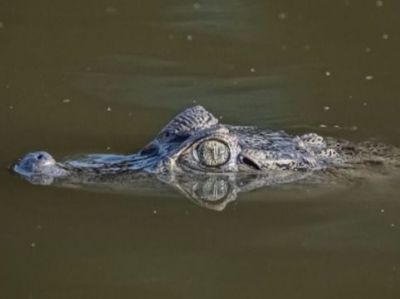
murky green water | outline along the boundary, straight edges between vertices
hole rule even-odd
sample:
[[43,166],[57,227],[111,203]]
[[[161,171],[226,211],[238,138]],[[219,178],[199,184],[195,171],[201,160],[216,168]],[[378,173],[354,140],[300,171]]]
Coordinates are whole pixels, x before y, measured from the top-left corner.
[[44,148],[59,159],[72,154],[99,152],[131,152],[143,146],[173,115],[196,101],[229,123],[250,124],[297,133],[310,131],[353,140],[377,139],[390,144],[400,146],[399,111],[400,29],[400,3],[394,0],[292,1],[154,1],[89,1],[74,4],[40,0],[0,3],[0,185],[0,298],[400,298],[400,201],[399,176],[389,176],[368,182],[361,180],[344,186],[267,188],[243,195],[220,213],[198,207],[179,194],[91,192],[83,190],[33,186],[10,174],[6,168],[24,153]]

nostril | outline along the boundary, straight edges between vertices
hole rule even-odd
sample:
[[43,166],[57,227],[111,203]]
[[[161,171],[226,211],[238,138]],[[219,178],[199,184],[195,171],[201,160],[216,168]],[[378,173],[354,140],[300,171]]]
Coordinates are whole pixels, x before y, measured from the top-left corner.
[[246,157],[242,156],[241,159],[242,162],[248,166],[256,170],[261,170],[260,166],[256,163],[250,159]]
[[38,160],[42,160],[44,157],[44,155],[43,154],[39,154],[37,157]]

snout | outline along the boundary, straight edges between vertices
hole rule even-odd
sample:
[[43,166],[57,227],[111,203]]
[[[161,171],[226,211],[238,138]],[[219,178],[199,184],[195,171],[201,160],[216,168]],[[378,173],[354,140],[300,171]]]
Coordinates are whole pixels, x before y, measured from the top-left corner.
[[29,153],[19,160],[13,167],[14,171],[20,174],[25,176],[34,174],[45,173],[47,168],[55,165],[56,161],[54,159],[49,153],[42,151],[35,152]]

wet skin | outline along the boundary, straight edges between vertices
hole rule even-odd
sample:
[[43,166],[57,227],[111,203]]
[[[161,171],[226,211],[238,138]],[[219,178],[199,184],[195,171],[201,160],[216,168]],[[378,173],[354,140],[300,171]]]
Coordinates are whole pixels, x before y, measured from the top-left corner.
[[156,138],[136,154],[127,155],[93,154],[76,159],[57,162],[49,153],[41,151],[27,154],[13,167],[14,171],[33,184],[49,185],[55,182],[84,185],[104,184],[111,185],[125,184],[131,187],[147,185],[151,189],[157,184],[171,185],[189,197],[203,203],[223,201],[223,208],[226,203],[236,198],[237,193],[251,190],[266,186],[298,181],[317,171],[352,168],[362,165],[397,165],[397,149],[381,144],[366,143],[354,144],[348,141],[325,138],[311,132],[301,136],[292,136],[282,131],[274,132],[253,127],[235,126],[220,124],[215,117],[201,106],[195,106],[185,110],[170,121],[161,131]]

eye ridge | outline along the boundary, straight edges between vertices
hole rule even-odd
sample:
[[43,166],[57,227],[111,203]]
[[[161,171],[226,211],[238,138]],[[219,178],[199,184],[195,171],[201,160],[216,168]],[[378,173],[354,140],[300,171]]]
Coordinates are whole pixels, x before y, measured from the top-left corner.
[[[204,165],[208,167],[219,167],[227,163],[230,159],[231,155],[230,148],[226,142],[216,138],[211,138],[203,141],[199,143],[196,147],[196,151],[199,162]],[[214,155],[211,154],[211,160],[206,158],[210,158],[205,155],[210,154],[211,150],[214,151]],[[216,149],[223,149],[224,151],[221,156],[220,152],[216,153]],[[221,157],[224,161],[219,161]],[[207,147],[207,145],[211,145],[211,147]],[[220,148],[216,148],[217,145]]]

